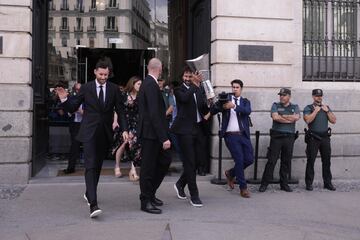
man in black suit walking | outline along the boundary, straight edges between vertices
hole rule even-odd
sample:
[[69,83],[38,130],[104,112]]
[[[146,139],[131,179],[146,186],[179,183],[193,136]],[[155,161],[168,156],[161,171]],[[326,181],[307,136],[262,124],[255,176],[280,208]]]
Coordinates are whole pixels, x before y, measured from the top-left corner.
[[171,144],[168,135],[168,123],[166,119],[166,112],[164,100],[157,82],[162,72],[162,65],[160,59],[152,58],[148,64],[148,76],[146,77],[141,85],[138,96],[139,102],[139,110],[138,135],[142,145],[141,154],[142,164],[141,162],[140,179],[140,188],[141,192],[140,196],[141,204],[141,210],[153,214],[159,214],[163,211],[157,207],[164,205],[160,199],[156,198],[156,192],[164,178],[167,172],[171,162],[171,158],[169,150]]
[[200,87],[201,77],[199,74],[193,74],[191,70],[186,67],[183,72],[183,84],[173,91],[177,102],[177,115],[171,128],[172,132],[177,135],[183,156],[183,164],[184,170],[179,180],[175,183],[174,187],[177,193],[178,198],[183,199],[187,198],[184,191],[185,184],[188,184],[189,191],[191,196],[190,201],[191,205],[198,207],[202,207],[203,205],[199,197],[199,193],[196,181],[196,169],[206,156],[206,140],[203,129],[202,122],[210,117],[209,110],[204,93]]
[[126,122],[123,112],[123,106],[119,89],[117,85],[107,81],[109,74],[109,62],[104,58],[97,62],[94,72],[96,79],[81,86],[80,91],[76,96],[68,97],[68,93],[62,88],[57,88],[56,91],[62,102],[62,107],[69,112],[75,112],[83,103],[83,117],[77,139],[84,144],[85,174],[86,190],[84,197],[90,207],[90,218],[95,217],[102,213],[101,209],[97,206],[97,187],[104,158],[105,158],[113,137],[112,126],[114,111],[114,107],[119,117],[119,125],[124,131],[123,135],[124,139],[128,138]]

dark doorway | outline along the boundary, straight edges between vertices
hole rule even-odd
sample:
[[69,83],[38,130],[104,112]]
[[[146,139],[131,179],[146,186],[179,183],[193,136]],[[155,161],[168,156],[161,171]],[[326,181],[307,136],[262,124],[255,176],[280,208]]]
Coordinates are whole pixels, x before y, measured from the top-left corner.
[[94,70],[96,63],[100,57],[107,56],[111,60],[113,68],[112,73],[110,77],[110,81],[122,86],[126,85],[127,81],[133,76],[138,76],[144,78],[146,71],[146,64],[151,58],[155,56],[155,52],[151,50],[123,49],[107,49],[99,48],[95,49],[87,48],[79,48],[77,57],[78,61],[78,82],[83,83],[87,82],[85,80],[95,79]]
[[48,28],[47,22],[48,16],[48,0],[37,0],[33,2],[33,13],[32,46],[33,46],[32,53],[32,84],[34,97],[33,106],[33,119],[34,117],[33,126],[32,151],[32,176],[34,176],[46,163],[45,157],[48,151],[48,137],[49,139],[47,100],[48,96],[47,83],[48,70],[47,63],[47,50]]

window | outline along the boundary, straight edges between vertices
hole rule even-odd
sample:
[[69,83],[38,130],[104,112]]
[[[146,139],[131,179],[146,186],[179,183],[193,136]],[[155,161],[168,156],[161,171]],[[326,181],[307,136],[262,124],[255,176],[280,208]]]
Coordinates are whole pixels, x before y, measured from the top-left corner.
[[95,44],[94,42],[94,38],[89,38],[89,48],[94,48]]
[[76,45],[81,45],[81,43],[80,39],[77,39],[76,41]]
[[115,19],[117,19],[113,16],[109,16],[111,17],[107,17],[106,29],[109,30],[115,30],[116,28]]
[[117,6],[117,1],[115,0],[109,0],[109,7],[113,8]]
[[65,38],[62,38],[61,43],[62,41],[62,47],[67,47],[67,38],[63,37]]
[[303,0],[303,81],[360,81],[360,77],[359,40],[358,26],[359,12],[359,1],[338,0],[336,1],[312,0]]
[[95,28],[95,17],[91,17],[90,20],[90,26],[93,28]]
[[90,10],[91,9],[95,9],[96,7],[96,0],[91,0]]
[[79,30],[81,29],[82,25],[82,19],[80,18],[76,18],[76,29]]

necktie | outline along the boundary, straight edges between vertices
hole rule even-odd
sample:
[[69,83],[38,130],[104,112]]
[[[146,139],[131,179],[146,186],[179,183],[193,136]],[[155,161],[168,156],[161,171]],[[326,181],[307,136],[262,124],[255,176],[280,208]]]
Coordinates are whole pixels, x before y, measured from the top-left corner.
[[238,102],[239,98],[234,97],[236,107],[237,106],[239,106]]
[[103,86],[102,85],[98,86],[100,87],[99,98],[99,102],[100,100],[101,107],[104,107],[105,103],[104,102],[104,95]]
[[[244,127],[240,117],[240,113],[238,119],[239,124],[239,128],[242,133],[244,131]],[[234,97],[234,99],[236,107],[240,106],[239,105],[239,101],[238,103],[239,99],[239,98]]]

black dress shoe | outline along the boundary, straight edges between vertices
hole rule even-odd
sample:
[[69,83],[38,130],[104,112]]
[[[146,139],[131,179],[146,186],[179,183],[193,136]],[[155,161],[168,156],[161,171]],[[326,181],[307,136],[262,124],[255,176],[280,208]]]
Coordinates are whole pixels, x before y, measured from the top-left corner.
[[199,197],[191,197],[190,202],[191,205],[195,207],[202,207],[203,205],[203,204]]
[[311,185],[306,185],[306,190],[309,191],[313,191],[313,186]]
[[161,214],[162,212],[162,210],[157,208],[158,207],[156,207],[149,201],[145,202],[142,202],[141,205],[141,210],[148,213],[155,214]]
[[155,206],[163,206],[164,202],[163,204],[163,201],[155,197],[151,200],[151,203]]
[[292,192],[293,190],[288,186],[290,185],[283,185],[279,188],[282,190],[286,192]]
[[102,210],[96,205],[92,205],[94,206],[90,206],[90,218],[94,218],[100,215],[101,213],[102,215]]
[[328,184],[324,184],[324,188],[330,190],[330,191],[334,191],[337,189],[331,184],[333,183],[326,183]]
[[65,174],[70,174],[75,172],[75,169],[67,169],[69,168],[63,170],[64,175]]
[[259,192],[265,192],[267,188],[267,185],[263,184],[261,184],[261,186],[259,188]]
[[184,188],[178,185],[180,184],[176,183],[174,185],[175,192],[176,190],[177,196],[178,198],[183,200],[186,199],[187,199],[187,197],[185,193]]

